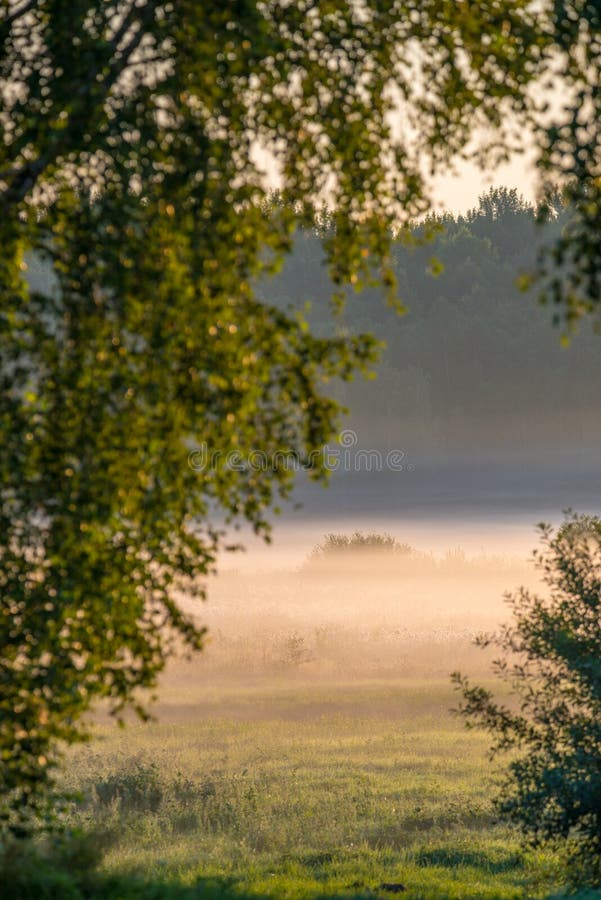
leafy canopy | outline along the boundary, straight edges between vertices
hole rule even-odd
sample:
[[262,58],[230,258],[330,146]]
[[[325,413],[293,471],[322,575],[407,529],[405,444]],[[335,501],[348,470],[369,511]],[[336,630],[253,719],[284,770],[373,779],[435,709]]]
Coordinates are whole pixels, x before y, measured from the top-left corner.
[[[152,686],[176,638],[193,648],[202,644],[202,631],[175,602],[177,590],[198,591],[222,540],[213,513],[245,518],[266,534],[265,510],[291,485],[291,472],[277,468],[260,478],[223,466],[199,473],[188,465],[188,451],[201,443],[224,450],[288,451],[309,460],[335,431],[337,406],[323,394],[323,380],[350,374],[374,359],[374,343],[368,336],[317,338],[298,317],[256,300],[256,280],[278,268],[298,226],[313,225],[313,205],[326,195],[335,211],[323,245],[335,284],[383,282],[393,300],[394,279],[388,260],[391,231],[427,206],[422,173],[466,149],[475,126],[491,125],[496,135],[493,159],[506,153],[505,115],[525,124],[536,114],[527,87],[558,54],[567,78],[596,100],[591,73],[599,53],[597,4],[560,2],[532,13],[526,0],[490,0],[484,3],[308,0],[221,3],[185,0],[0,0],[0,640],[0,791],[5,819],[14,824],[47,788],[59,741],[82,736],[81,716],[95,697],[105,697],[117,713],[140,686]],[[576,195],[576,247],[584,246],[597,208],[592,158],[583,151],[577,162],[587,196]],[[262,147],[275,159],[283,204],[270,207],[258,157]],[[53,268],[53,290],[29,289],[25,272],[34,254]],[[577,129],[545,144],[549,171],[581,134]],[[595,286],[595,271],[582,267],[584,292]],[[405,129],[397,129],[393,113],[400,104]]]

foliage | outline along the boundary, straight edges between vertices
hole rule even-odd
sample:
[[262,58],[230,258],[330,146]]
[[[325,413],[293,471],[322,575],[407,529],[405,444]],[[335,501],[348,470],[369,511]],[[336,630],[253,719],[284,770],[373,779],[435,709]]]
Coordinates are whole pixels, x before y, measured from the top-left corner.
[[95,873],[102,858],[104,846],[98,835],[85,834],[80,830],[70,830],[38,844],[11,839],[5,840],[0,847],[0,888],[4,899],[12,900],[80,900],[93,894],[96,880]]
[[236,890],[231,890],[227,879],[197,879],[196,884],[189,886],[159,878],[150,881],[128,874],[108,876],[98,870],[102,855],[97,834],[74,831],[49,841],[39,842],[11,840],[0,849],[0,884],[3,900],[200,900],[245,900],[245,895]]
[[[549,69],[558,62],[565,99],[557,115],[548,116],[548,105],[543,103],[543,119],[536,130],[540,152],[538,166],[546,181],[560,190],[572,211],[570,219],[554,244],[541,253],[542,299],[555,305],[557,321],[565,314],[568,324],[572,324],[586,313],[593,313],[599,327],[598,306],[601,295],[601,249],[599,238],[601,227],[601,180],[599,176],[599,155],[601,148],[601,128],[599,80],[601,69],[601,6],[594,0],[561,0],[549,5],[548,29],[553,41],[549,56]],[[546,211],[542,210],[542,219],[553,213],[558,191],[552,189]]]
[[117,803],[122,807],[139,812],[148,810],[156,811],[161,804],[163,793],[159,772],[155,764],[145,765],[138,761],[134,761],[127,769],[116,774],[97,784],[95,789],[98,802],[103,805]]
[[[212,513],[248,519],[259,533],[267,534],[266,509],[291,487],[292,472],[276,466],[262,479],[222,463],[200,474],[188,465],[188,451],[202,444],[222,452],[289,452],[322,476],[319,448],[335,433],[337,405],[323,393],[323,379],[348,377],[375,357],[369,336],[318,338],[300,320],[256,299],[254,283],[279,267],[296,225],[313,226],[313,206],[327,193],[336,211],[323,243],[335,285],[383,282],[392,301],[391,228],[426,208],[422,170],[466,149],[475,126],[490,125],[501,135],[495,158],[506,154],[504,120],[510,110],[521,124],[533,115],[527,87],[558,50],[570,60],[570,83],[585,84],[597,54],[597,4],[555,4],[541,16],[526,0],[500,0],[475,6],[430,2],[348,4],[325,2],[227,4],[186,0],[2,0],[0,7],[0,442],[0,647],[0,785],[2,820],[19,829],[50,783],[58,743],[83,737],[82,716],[95,698],[104,697],[117,715],[141,687],[152,686],[175,642],[199,649],[204,635],[173,599],[179,589],[204,594],[200,580],[211,568],[222,540]],[[577,163],[588,205],[576,199],[576,236],[587,234],[596,200],[591,154],[581,152]],[[29,290],[23,274],[33,251],[51,264],[55,283],[49,292]],[[257,152],[262,148],[274,157],[284,204],[270,207]],[[396,133],[391,114],[398,99],[406,110],[408,133]],[[548,147],[569,154],[577,129]],[[585,269],[584,291],[594,288],[595,273]],[[582,44],[588,57],[579,70]]]
[[497,674],[512,687],[518,707],[497,702],[489,689],[473,685],[458,673],[453,677],[464,698],[459,709],[470,723],[487,728],[494,737],[492,752],[515,750],[519,753],[509,764],[509,774],[499,799],[499,810],[517,823],[535,841],[565,841],[576,868],[576,877],[599,882],[601,853],[601,599],[601,519],[593,516],[569,514],[558,530],[542,524],[543,549],[536,557],[549,593],[545,598],[524,589],[509,597],[515,620],[497,635],[481,637],[480,644],[499,646],[504,655],[495,664]]

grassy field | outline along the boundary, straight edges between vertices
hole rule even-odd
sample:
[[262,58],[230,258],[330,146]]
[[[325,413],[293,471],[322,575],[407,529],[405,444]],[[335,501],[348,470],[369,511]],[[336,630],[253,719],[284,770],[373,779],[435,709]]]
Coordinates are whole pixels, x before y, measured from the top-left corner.
[[447,681],[404,680],[320,683],[297,679],[195,688],[176,680],[164,690],[160,722],[129,726],[124,730],[100,723],[95,741],[70,753],[65,777],[69,787],[82,791],[86,801],[71,813],[71,821],[99,833],[107,848],[99,870],[79,894],[48,893],[44,896],[192,898],[196,897],[347,898],[394,896],[381,885],[396,885],[400,895],[409,898],[544,898],[559,890],[561,874],[557,861],[546,853],[524,852],[516,835],[497,822],[490,802],[497,774],[486,757],[487,737],[467,730],[449,711],[456,699]]
[[473,674],[480,683],[490,676],[490,655],[473,647],[474,632],[496,625],[503,615],[502,588],[524,581],[523,563],[485,558],[470,560],[455,552],[439,560],[423,556],[386,567],[380,559],[330,572],[295,571],[219,576],[204,614],[210,627],[210,643],[194,662],[173,666],[161,686],[155,723],[130,722],[124,730],[97,713],[92,742],[69,751],[62,776],[65,788],[81,795],[66,814],[67,834],[44,845],[0,847],[0,900],[198,900],[378,898],[546,898],[560,895],[563,878],[561,863],[549,852],[525,850],[517,834],[496,819],[492,803],[499,772],[487,758],[488,736],[467,729],[450,711],[457,700],[447,676],[454,667]]

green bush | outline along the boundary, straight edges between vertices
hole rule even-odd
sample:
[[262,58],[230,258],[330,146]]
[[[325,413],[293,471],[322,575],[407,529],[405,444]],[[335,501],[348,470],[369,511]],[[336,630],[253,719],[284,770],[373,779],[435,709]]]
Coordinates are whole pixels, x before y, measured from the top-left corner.
[[498,802],[499,811],[517,824],[533,843],[551,842],[565,849],[574,882],[598,885],[601,872],[601,518],[569,513],[558,530],[541,524],[543,550],[534,555],[549,593],[544,597],[522,588],[508,598],[514,613],[514,622],[493,635],[483,636],[477,642],[482,646],[498,646],[503,655],[495,664],[496,673],[512,687],[514,703],[500,704],[489,690],[472,684],[458,672],[452,677],[464,697],[460,709],[470,723],[489,729],[494,738],[492,752],[516,751]]
[[195,885],[187,886],[175,881],[153,880],[149,881],[132,874],[107,875],[99,869],[103,842],[98,840],[98,835],[79,832],[68,832],[43,841],[9,839],[0,848],[0,897],[4,900],[201,900],[245,900],[245,895],[231,889],[227,879],[198,879]]
[[95,784],[95,795],[100,805],[110,805],[117,802],[124,810],[137,812],[148,811],[157,812],[163,798],[163,784],[157,767],[154,763],[146,764],[139,761],[135,761],[123,769],[112,774]]
[[93,890],[96,869],[102,858],[105,843],[97,834],[87,835],[79,831],[67,831],[37,842],[7,838],[0,846],[0,895],[3,900],[85,900]]

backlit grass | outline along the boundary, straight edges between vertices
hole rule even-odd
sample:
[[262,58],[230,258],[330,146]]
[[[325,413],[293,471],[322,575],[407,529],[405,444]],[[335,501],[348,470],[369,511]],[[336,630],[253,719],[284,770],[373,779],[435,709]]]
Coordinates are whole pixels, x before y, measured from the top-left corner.
[[100,724],[96,741],[71,753],[65,775],[69,787],[83,791],[84,803],[72,812],[72,821],[109,835],[109,847],[102,865],[103,878],[121,877],[193,891],[192,896],[206,896],[210,888],[220,895],[294,898],[391,896],[379,887],[385,882],[405,886],[401,896],[415,898],[512,898],[545,897],[562,880],[559,865],[549,854],[523,850],[517,835],[498,822],[491,802],[498,773],[487,758],[487,736],[466,729],[448,710],[456,700],[448,683],[401,680],[327,684],[292,682],[185,688],[177,683],[163,693],[162,721],[120,729]]

